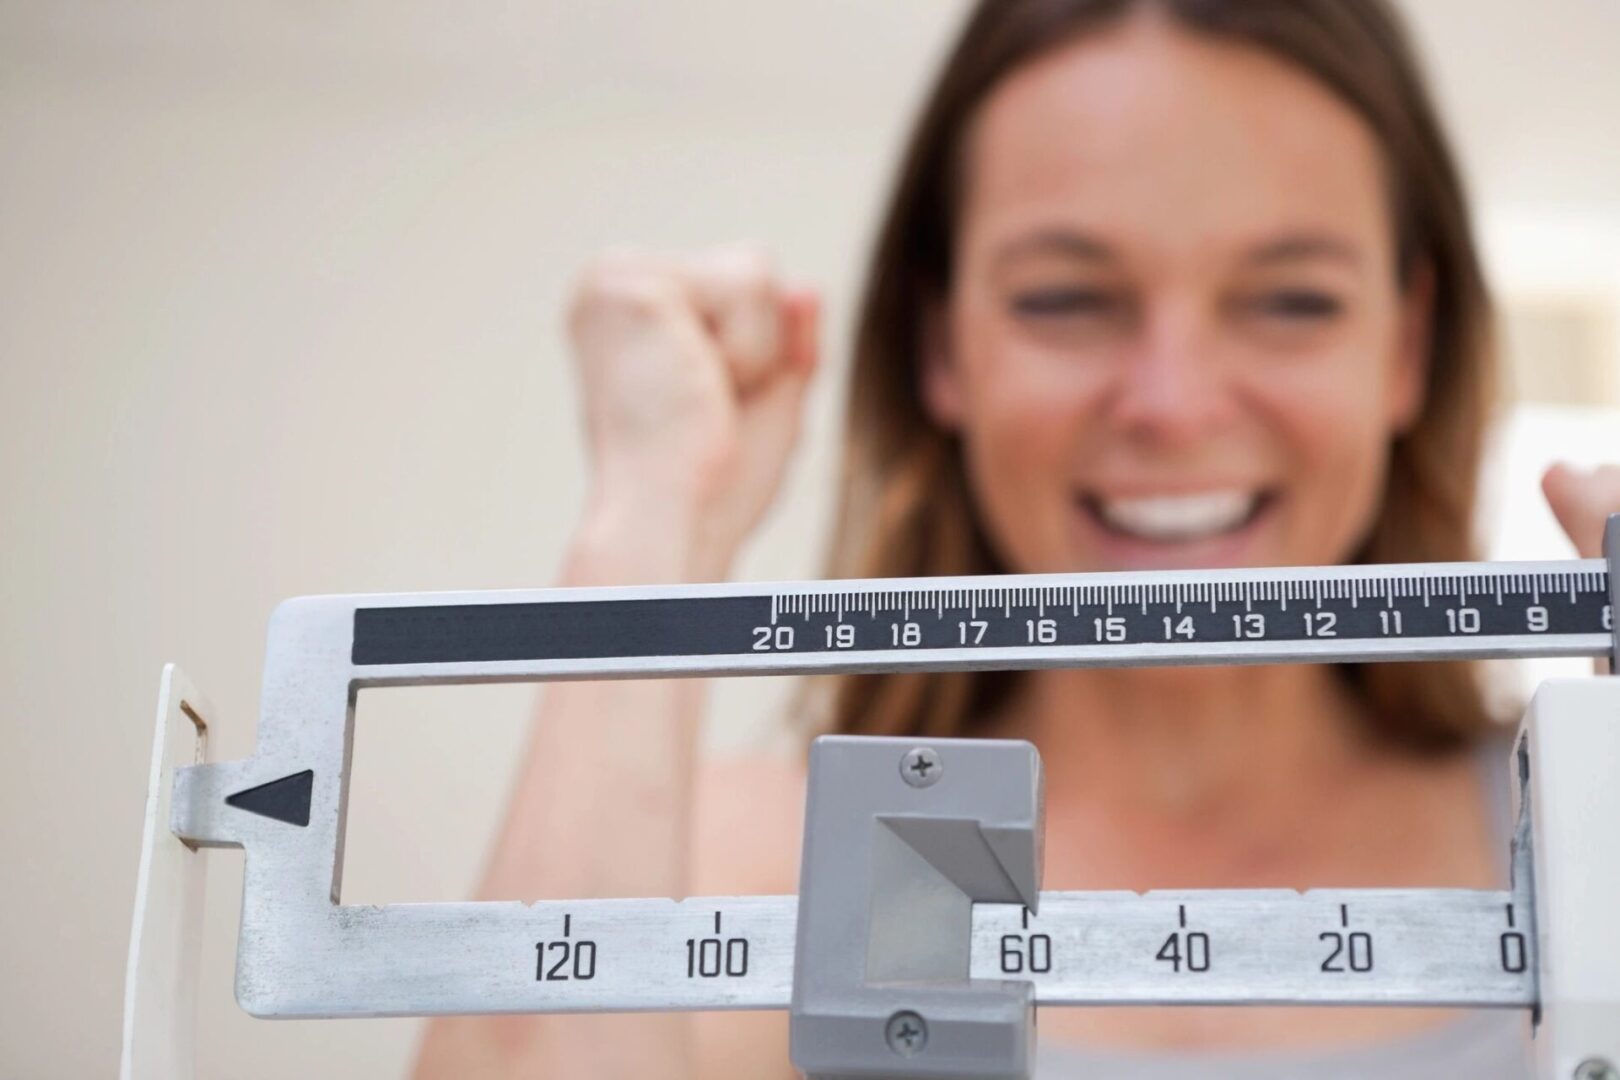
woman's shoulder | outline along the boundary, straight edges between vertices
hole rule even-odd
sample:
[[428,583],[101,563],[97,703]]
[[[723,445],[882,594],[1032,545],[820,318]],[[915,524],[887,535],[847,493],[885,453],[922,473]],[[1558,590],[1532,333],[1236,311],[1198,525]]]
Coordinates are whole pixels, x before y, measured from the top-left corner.
[[796,892],[804,807],[805,769],[801,760],[778,755],[760,754],[705,758],[696,771],[691,892],[695,895],[754,894],[783,894]]

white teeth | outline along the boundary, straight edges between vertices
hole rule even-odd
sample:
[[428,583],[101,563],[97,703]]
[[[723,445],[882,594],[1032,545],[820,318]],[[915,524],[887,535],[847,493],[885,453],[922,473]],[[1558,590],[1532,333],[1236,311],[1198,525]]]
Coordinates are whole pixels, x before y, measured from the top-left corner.
[[1103,519],[1114,528],[1149,540],[1183,540],[1199,538],[1231,530],[1249,518],[1258,500],[1257,493],[1240,490],[1223,490],[1188,495],[1129,498],[1096,498],[1095,503]]

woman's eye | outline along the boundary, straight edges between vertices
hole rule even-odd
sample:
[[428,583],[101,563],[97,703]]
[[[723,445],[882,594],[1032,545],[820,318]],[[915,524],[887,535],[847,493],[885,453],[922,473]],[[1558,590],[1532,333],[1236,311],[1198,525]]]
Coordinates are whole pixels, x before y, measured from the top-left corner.
[[1084,287],[1065,286],[1022,290],[1013,294],[1011,304],[1014,313],[1021,316],[1040,317],[1065,317],[1109,315],[1119,312],[1124,306],[1121,297],[1104,290]]
[[1254,314],[1290,321],[1304,322],[1329,319],[1342,313],[1343,305],[1338,298],[1328,293],[1316,290],[1288,289],[1264,293],[1251,299],[1246,305]]

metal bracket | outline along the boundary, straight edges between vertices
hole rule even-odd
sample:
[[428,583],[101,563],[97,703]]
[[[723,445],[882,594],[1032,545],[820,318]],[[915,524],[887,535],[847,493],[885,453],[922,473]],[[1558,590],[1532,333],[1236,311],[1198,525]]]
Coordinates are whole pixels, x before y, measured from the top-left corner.
[[810,760],[791,1010],[791,1059],[808,1077],[972,1077],[1024,1080],[1033,1058],[1033,987],[1028,981],[970,980],[969,975],[973,904],[978,901],[1037,905],[1042,865],[1043,785],[1040,758],[1031,743],[1005,740],[936,740],[926,746],[908,739],[827,736],[815,741]]

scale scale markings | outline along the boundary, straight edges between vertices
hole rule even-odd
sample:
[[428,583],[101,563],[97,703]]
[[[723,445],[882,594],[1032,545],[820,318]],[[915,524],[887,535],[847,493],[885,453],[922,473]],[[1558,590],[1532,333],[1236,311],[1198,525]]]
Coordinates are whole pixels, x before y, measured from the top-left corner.
[[[1516,892],[1454,889],[1372,889],[1364,890],[1227,890],[1159,892],[1043,892],[1036,912],[1014,904],[975,904],[970,945],[970,977],[978,979],[1029,979],[1041,1005],[1307,1003],[1529,1007],[1536,1002],[1536,939],[1519,914],[1527,900]],[[558,1012],[653,1008],[678,1010],[786,1008],[791,993],[796,897],[696,897],[680,906],[666,901],[581,901],[545,902],[536,919],[542,936],[477,934],[457,956],[457,964],[488,979],[508,965],[532,989],[513,995],[523,1011]]]
[[1514,638],[1513,655],[1596,655],[1613,626],[1605,573],[1598,562],[1566,564],[1593,569],[1517,573],[1509,563],[1497,571],[1449,574],[1406,565],[1368,576],[1334,577],[1329,570],[1265,580],[1222,578],[1132,583],[1126,575],[1072,575],[1068,584],[1021,585],[1011,576],[1005,585],[935,585],[886,590],[881,581],[846,590],[738,592],[734,595],[649,589],[654,595],[609,599],[556,598],[513,603],[360,607],[356,610],[351,660],[356,666],[498,662],[714,658],[716,671],[774,660],[785,670],[829,661],[871,670],[908,667],[907,653],[951,650],[953,667],[996,663],[997,651],[1064,651],[1062,662],[1082,663],[1089,647],[1151,647],[1166,659],[1211,645],[1251,649],[1270,657],[1294,649],[1304,658],[1328,660],[1372,642],[1385,649],[1442,642],[1459,655],[1500,655],[1490,642]]
[[971,969],[976,978],[1017,977],[1032,979],[1041,1004],[1318,1002],[1323,1004],[1388,1003],[1524,1006],[1534,1003],[1534,936],[1525,934],[1514,913],[1525,901],[1512,893],[1494,891],[1369,889],[1308,891],[1242,890],[1163,893],[1044,893],[1036,916],[1015,905],[977,905],[975,912]]

